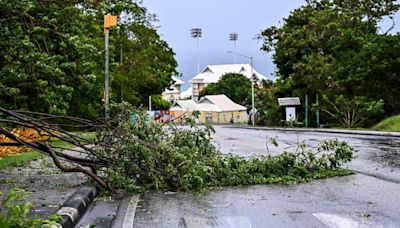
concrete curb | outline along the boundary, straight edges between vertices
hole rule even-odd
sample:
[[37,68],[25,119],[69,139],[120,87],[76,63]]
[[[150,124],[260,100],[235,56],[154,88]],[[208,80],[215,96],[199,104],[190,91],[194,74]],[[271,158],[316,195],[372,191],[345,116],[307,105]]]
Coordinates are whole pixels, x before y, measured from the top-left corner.
[[83,187],[78,190],[66,201],[64,203],[60,209],[58,210],[56,214],[62,216],[62,220],[58,223],[64,228],[73,228],[92,203],[97,193],[97,188],[93,186],[91,187]]
[[344,130],[338,129],[310,128],[282,128],[262,127],[240,126],[225,126],[231,128],[232,128],[260,130],[269,130],[284,131],[305,132],[309,132],[330,133],[336,133],[345,134],[362,135],[377,136],[396,137],[400,137],[400,132],[384,132],[378,131],[356,130]]

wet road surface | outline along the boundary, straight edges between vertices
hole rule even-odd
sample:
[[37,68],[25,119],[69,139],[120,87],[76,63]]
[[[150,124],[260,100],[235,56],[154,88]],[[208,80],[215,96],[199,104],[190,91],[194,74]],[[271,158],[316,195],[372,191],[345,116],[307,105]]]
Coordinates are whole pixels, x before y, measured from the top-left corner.
[[[296,185],[265,185],[218,188],[205,195],[200,195],[192,193],[149,192],[140,196],[140,200],[134,213],[119,212],[116,217],[134,217],[133,227],[180,227],[184,228],[205,227],[244,227],[341,227],[345,228],[360,227],[400,227],[400,137],[389,137],[318,133],[298,133],[286,131],[257,130],[230,128],[216,126],[215,145],[224,153],[232,153],[244,156],[254,156],[280,153],[283,150],[295,150],[297,143],[303,141],[309,146],[317,146],[321,140],[337,138],[345,141],[358,149],[357,157],[347,166],[357,172],[357,175],[313,181],[309,183]],[[269,138],[277,138],[279,147],[269,145],[267,150],[266,143]]]

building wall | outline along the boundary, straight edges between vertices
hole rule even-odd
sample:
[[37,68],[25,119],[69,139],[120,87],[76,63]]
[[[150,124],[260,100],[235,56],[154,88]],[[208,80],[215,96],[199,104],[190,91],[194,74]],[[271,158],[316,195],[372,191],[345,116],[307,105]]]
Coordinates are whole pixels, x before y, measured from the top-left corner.
[[235,124],[247,123],[248,121],[248,116],[246,111],[235,111],[233,112],[201,112],[199,118],[199,122],[202,123],[222,124],[231,124],[231,120]]
[[[214,124],[231,124],[231,120],[233,117],[233,124],[247,124],[249,119],[246,111],[235,111],[233,112],[200,112],[200,114],[198,118],[198,123],[203,124],[207,123]],[[172,111],[170,112],[171,116],[171,120],[174,119],[176,120],[174,122],[179,124],[182,123],[184,124],[186,122],[185,119],[189,118],[193,119],[195,117],[193,117],[191,112],[179,111]]]

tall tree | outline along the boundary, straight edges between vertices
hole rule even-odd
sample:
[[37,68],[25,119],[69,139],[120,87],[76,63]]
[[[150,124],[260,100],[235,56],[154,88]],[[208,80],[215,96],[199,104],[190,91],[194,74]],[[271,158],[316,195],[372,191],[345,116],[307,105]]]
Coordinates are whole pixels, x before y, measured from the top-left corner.
[[283,95],[295,95],[303,97],[306,93],[310,94],[321,93],[331,97],[330,100],[336,100],[335,97],[340,94],[349,100],[360,95],[371,101],[384,100],[386,113],[400,112],[400,98],[395,88],[400,81],[400,76],[394,71],[400,67],[398,46],[395,42],[399,39],[398,35],[379,34],[377,24],[385,15],[390,17],[398,10],[399,6],[394,0],[313,0],[307,5],[292,12],[282,27],[271,27],[264,30],[260,37],[264,40],[263,51],[275,51],[274,60],[277,66],[278,84]]
[[[19,109],[59,114],[66,114],[91,118],[101,115],[104,78],[104,53],[103,16],[108,13],[119,16],[118,28],[111,30],[110,39],[110,60],[111,74],[114,87],[123,86],[127,97],[137,95],[136,99],[129,99],[135,104],[146,102],[147,98],[143,100],[143,91],[153,94],[158,94],[162,91],[161,87],[167,87],[171,80],[171,76],[175,74],[176,62],[172,51],[165,42],[158,35],[152,25],[154,18],[140,4],[129,0],[93,1],[89,0],[58,1],[32,0],[15,1],[11,0],[2,0],[0,6],[0,105],[13,109]],[[131,70],[123,71],[128,79],[120,80],[120,74],[116,66],[120,62],[118,68]],[[118,97],[119,90],[112,90],[112,97]],[[120,50],[125,50],[123,62],[120,59]],[[129,78],[141,78],[135,81]]]

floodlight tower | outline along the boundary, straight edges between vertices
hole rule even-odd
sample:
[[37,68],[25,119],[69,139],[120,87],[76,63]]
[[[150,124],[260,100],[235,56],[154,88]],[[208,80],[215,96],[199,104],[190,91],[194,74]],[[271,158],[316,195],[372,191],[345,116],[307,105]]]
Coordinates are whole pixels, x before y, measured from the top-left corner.
[[199,38],[202,37],[202,32],[201,28],[195,28],[191,29],[191,37],[196,38],[197,50],[197,74],[201,73],[200,72],[200,68],[199,51]]
[[[237,52],[236,51],[236,42],[238,39],[238,33],[232,33],[230,34],[229,35],[229,40],[234,42],[234,48],[233,53]],[[238,63],[237,62],[236,60],[237,58],[236,54],[234,54],[234,64]]]

